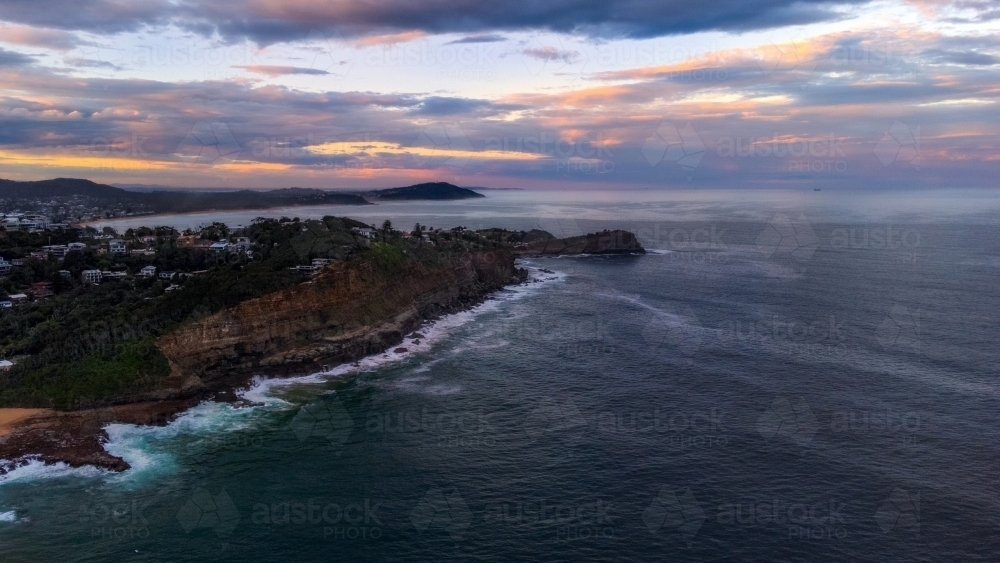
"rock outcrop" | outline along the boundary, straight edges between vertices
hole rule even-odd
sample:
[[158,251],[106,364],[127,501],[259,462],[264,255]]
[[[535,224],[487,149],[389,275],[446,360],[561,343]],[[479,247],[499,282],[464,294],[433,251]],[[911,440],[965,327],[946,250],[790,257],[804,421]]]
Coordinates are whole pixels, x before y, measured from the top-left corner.
[[571,255],[590,254],[598,255],[617,254],[622,255],[635,254],[645,254],[645,251],[632,232],[621,230],[609,230],[580,236],[564,238],[558,238],[545,231],[534,230],[524,233],[522,242],[515,247],[515,251],[518,255],[537,256]]

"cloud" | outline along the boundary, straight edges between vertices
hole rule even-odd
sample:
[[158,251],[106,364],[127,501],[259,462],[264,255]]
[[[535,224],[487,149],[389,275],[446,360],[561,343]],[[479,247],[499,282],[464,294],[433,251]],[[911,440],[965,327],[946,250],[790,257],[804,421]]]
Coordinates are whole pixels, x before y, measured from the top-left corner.
[[237,65],[233,67],[246,70],[253,73],[272,77],[286,75],[326,75],[331,74],[324,70],[291,66],[271,65]]
[[3,20],[41,27],[106,34],[171,24],[207,36],[218,34],[228,41],[249,39],[263,45],[300,40],[313,30],[349,38],[382,37],[411,37],[407,34],[469,33],[487,37],[498,31],[534,31],[543,30],[602,38],[643,38],[717,30],[738,32],[844,18],[839,6],[865,3],[869,0],[760,0],[752,3],[727,0],[705,0],[695,3],[684,0],[555,0],[546,3],[468,2],[453,0],[433,0],[417,3],[406,0],[373,0],[366,2],[318,2],[314,0],[275,0],[175,2],[164,0],[125,3],[114,0],[5,0]]
[[69,50],[81,44],[81,40],[74,34],[63,30],[32,27],[23,25],[0,25],[0,42],[15,45],[38,47],[64,51]]
[[34,58],[30,56],[0,48],[0,67],[21,66],[30,64],[34,62]]
[[568,63],[572,63],[580,57],[580,52],[572,50],[561,50],[551,46],[528,48],[521,50],[525,55],[542,61],[562,61]]
[[1000,57],[994,55],[972,51],[951,51],[939,49],[924,51],[924,54],[934,62],[940,62],[972,66],[990,66],[1000,64]]
[[451,45],[454,44],[472,44],[483,43],[502,42],[507,40],[507,38],[501,35],[495,34],[487,34],[485,35],[481,35],[467,36],[460,39],[451,41],[445,44]]

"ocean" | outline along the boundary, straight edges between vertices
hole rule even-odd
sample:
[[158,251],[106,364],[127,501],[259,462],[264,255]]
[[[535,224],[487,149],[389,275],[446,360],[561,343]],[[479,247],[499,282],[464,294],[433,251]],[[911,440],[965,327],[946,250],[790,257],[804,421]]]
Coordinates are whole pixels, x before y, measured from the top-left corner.
[[[432,322],[394,351],[296,380],[258,379],[243,395],[261,406],[239,409],[225,404],[203,403],[165,427],[108,426],[108,449],[134,466],[122,474],[33,463],[0,478],[0,559],[7,561],[698,561],[996,561],[1000,550],[1000,367],[1000,197],[995,191],[955,190],[896,192],[791,189],[582,192],[487,191],[483,200],[270,210],[268,216],[348,215],[374,224],[390,218],[396,226],[543,228],[561,237],[617,227],[635,231],[649,255],[614,257],[590,256],[523,260],[532,282],[503,291],[476,308]],[[147,218],[183,229],[216,220],[242,225],[264,211]],[[108,223],[121,228],[145,223],[132,218]]]

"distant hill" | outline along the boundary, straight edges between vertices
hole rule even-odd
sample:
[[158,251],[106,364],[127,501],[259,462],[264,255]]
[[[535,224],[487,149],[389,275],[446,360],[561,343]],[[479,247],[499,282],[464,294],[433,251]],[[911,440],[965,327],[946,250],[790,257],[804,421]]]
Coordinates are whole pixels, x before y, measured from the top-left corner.
[[367,194],[375,198],[383,200],[455,200],[487,197],[469,189],[462,188],[446,182],[430,182],[404,187],[376,190]]
[[85,179],[58,178],[50,180],[34,181],[16,181],[0,179],[0,198],[9,198],[24,199],[44,197],[67,197],[77,195],[99,199],[130,198],[137,194],[106,185],[100,184]]
[[36,200],[42,198],[79,196],[93,200],[100,205],[125,204],[150,213],[176,213],[233,209],[260,209],[289,206],[329,204],[354,205],[367,205],[371,203],[360,195],[341,193],[305,188],[292,188],[267,191],[243,190],[219,192],[200,192],[180,190],[168,190],[145,192],[130,191],[81,179],[58,178],[51,180],[28,182],[20,182],[0,179],[0,199]]

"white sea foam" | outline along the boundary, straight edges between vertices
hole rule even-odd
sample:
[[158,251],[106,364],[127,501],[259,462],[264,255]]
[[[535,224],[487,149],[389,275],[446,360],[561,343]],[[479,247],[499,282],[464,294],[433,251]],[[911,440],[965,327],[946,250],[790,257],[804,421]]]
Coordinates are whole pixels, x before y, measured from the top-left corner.
[[0,476],[0,485],[12,483],[64,477],[83,477],[88,478],[108,475],[109,471],[90,466],[75,468],[61,462],[53,464],[47,464],[38,459],[30,459],[24,464]]

